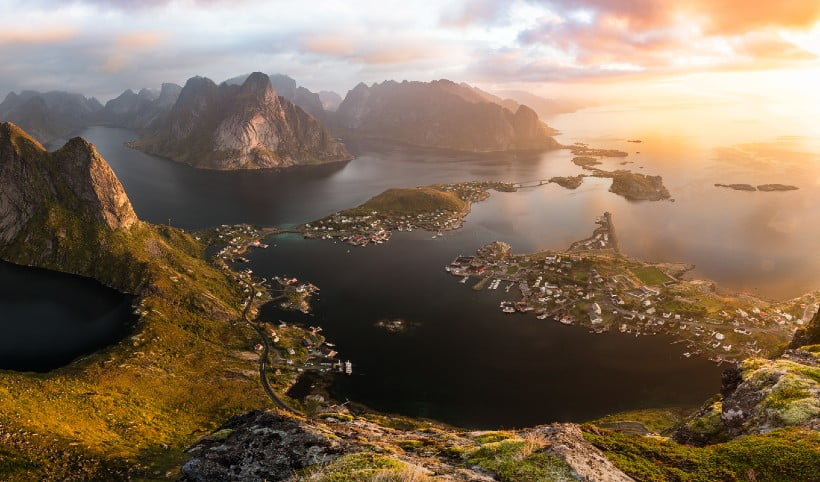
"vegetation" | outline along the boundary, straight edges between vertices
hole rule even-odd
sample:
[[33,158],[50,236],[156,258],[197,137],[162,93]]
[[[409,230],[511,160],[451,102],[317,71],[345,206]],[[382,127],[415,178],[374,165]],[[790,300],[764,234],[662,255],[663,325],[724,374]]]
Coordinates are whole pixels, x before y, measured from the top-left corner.
[[693,413],[693,409],[679,408],[656,408],[654,409],[646,409],[622,412],[605,416],[588,423],[605,428],[610,428],[614,424],[625,422],[635,422],[642,425],[651,432],[658,434],[664,434],[669,432],[683,422],[687,417]]
[[[45,478],[82,477],[122,477],[126,473],[163,473],[179,464],[184,449],[199,436],[232,415],[270,405],[259,385],[252,348],[256,335],[243,324],[236,324],[246,297],[228,273],[219,270],[204,260],[204,248],[194,237],[179,230],[139,222],[128,229],[112,230],[56,203],[38,212],[16,242],[0,249],[0,257],[19,264],[32,265],[92,277],[123,292],[137,295],[136,311],[140,315],[131,338],[48,374],[0,372],[0,426],[13,428],[6,439],[9,447],[25,448],[25,453],[42,460]],[[20,470],[33,468],[3,455],[3,465]],[[296,345],[301,331],[283,331],[283,342]],[[64,458],[85,460],[83,464],[56,462]]]
[[401,188],[389,189],[375,196],[357,208],[342,212],[346,215],[355,215],[368,214],[374,211],[385,214],[402,215],[412,215],[437,211],[441,210],[453,212],[460,212],[466,210],[467,204],[455,194],[431,187],[419,187],[417,188]]
[[641,266],[630,269],[634,275],[647,285],[656,286],[662,285],[667,282],[674,280],[665,273],[656,267],[652,266]]
[[612,432],[587,425],[583,427],[587,439],[598,448],[620,469],[637,480],[646,481],[758,480],[763,481],[806,481],[817,480],[820,463],[820,432],[797,428],[780,429],[769,434],[743,437],[729,442],[697,448],[654,437],[646,437]]
[[569,468],[563,460],[551,454],[545,452],[545,442],[535,437],[502,440],[484,444],[469,455],[467,463],[479,466],[485,470],[492,472],[502,481],[524,482],[529,481],[568,481],[575,480]]
[[355,453],[341,457],[327,465],[312,468],[305,477],[298,480],[322,482],[423,482],[431,479],[425,475],[420,468],[412,466],[389,456],[370,453]]

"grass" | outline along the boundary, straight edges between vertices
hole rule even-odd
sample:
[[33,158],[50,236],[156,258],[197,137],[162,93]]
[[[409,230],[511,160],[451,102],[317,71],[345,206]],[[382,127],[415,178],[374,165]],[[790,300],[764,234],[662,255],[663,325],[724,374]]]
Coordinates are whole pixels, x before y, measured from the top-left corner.
[[[184,449],[200,435],[216,427],[229,416],[270,405],[259,386],[255,362],[242,355],[251,351],[256,336],[246,325],[235,324],[245,297],[228,273],[218,269],[204,260],[204,247],[192,236],[177,229],[137,222],[128,229],[111,230],[98,219],[99,213],[62,183],[53,181],[60,156],[71,155],[65,149],[50,155],[22,135],[13,138],[42,177],[32,176],[31,191],[44,199],[24,229],[12,243],[0,247],[0,259],[90,277],[118,290],[136,296],[142,313],[130,338],[47,374],[0,371],[0,427],[13,428],[4,444],[11,449],[20,449],[43,465],[42,473],[12,457],[2,456],[4,470],[30,470],[29,478],[119,479],[134,473],[164,472],[179,465]],[[84,461],[66,463],[60,460]]]
[[343,456],[328,464],[311,468],[300,480],[315,482],[423,482],[430,480],[420,469],[391,457],[384,455],[363,452]]
[[569,481],[574,480],[571,471],[564,461],[545,451],[545,442],[535,437],[528,438],[515,438],[484,444],[469,455],[467,461],[471,465],[476,465],[487,471],[494,473],[499,480],[512,482],[541,481]]
[[587,439],[598,448],[620,469],[638,481],[658,481],[751,480],[781,482],[816,481],[820,475],[820,433],[806,429],[794,428],[781,429],[764,435],[742,437],[729,442],[698,448],[682,445],[663,439],[610,432],[587,425],[583,427]]
[[382,214],[401,215],[414,215],[439,211],[462,212],[467,208],[466,202],[453,193],[430,187],[421,187],[417,188],[399,188],[389,189],[375,196],[360,206],[342,213],[348,215],[365,215],[375,211]]
[[599,426],[611,424],[619,422],[637,422],[641,424],[650,431],[657,434],[663,434],[669,432],[683,422],[695,410],[684,408],[677,408],[670,408],[646,409],[623,412],[605,416],[588,423]]
[[658,286],[673,279],[657,268],[652,266],[644,266],[640,267],[635,267],[630,270],[644,283],[651,286]]

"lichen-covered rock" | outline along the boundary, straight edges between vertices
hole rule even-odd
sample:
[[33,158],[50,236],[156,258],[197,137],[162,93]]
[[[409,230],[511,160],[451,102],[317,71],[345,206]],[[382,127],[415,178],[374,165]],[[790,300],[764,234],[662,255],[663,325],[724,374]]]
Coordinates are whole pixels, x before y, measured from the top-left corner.
[[592,482],[625,482],[634,480],[616,467],[606,458],[602,452],[585,439],[580,427],[574,424],[553,424],[553,425],[537,427],[530,432],[540,436],[549,444],[547,451],[563,460],[571,469],[574,477],[578,480]]
[[678,442],[697,445],[726,441],[744,435],[766,433],[781,427],[792,426],[817,427],[820,423],[820,364],[817,353],[802,349],[787,351],[776,359],[747,359],[724,376],[724,387],[721,400],[710,404],[699,412],[674,434],[673,438]]
[[345,452],[347,445],[312,426],[295,419],[263,411],[254,411],[232,418],[211,436],[203,438],[187,451],[192,457],[182,466],[183,479],[189,481],[244,481],[283,480],[291,477],[294,473],[312,465],[331,462]]

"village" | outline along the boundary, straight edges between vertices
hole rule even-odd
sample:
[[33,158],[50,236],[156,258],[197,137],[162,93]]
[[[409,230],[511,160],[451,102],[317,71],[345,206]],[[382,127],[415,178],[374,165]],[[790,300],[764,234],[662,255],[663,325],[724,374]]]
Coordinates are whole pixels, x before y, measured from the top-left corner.
[[[326,239],[337,239],[355,246],[364,246],[381,244],[389,240],[393,231],[413,231],[419,229],[435,233],[432,238],[442,236],[444,231],[454,230],[462,227],[471,203],[483,201],[490,196],[490,190],[511,192],[516,190],[511,183],[478,181],[448,184],[438,184],[424,188],[394,189],[377,196],[359,207],[338,212],[330,216],[304,225],[299,228],[305,238]],[[441,194],[439,198],[431,194]]]
[[509,245],[497,241],[481,248],[472,256],[459,256],[444,269],[465,283],[472,280],[474,290],[504,290],[512,298],[500,302],[499,308],[506,313],[531,313],[539,319],[551,319],[566,325],[580,325],[597,334],[615,330],[637,336],[663,333],[672,335],[677,343],[684,343],[688,349],[682,356],[703,356],[717,362],[735,361],[752,356],[766,356],[778,350],[792,335],[795,329],[810,320],[818,308],[820,292],[811,293],[783,303],[770,303],[745,294],[721,295],[712,282],[681,279],[692,266],[673,264],[655,264],[645,263],[619,255],[611,215],[607,213],[596,221],[599,225],[591,237],[575,243],[566,251],[548,251],[531,254],[511,254]]
[[[237,269],[237,265],[249,262],[244,256],[251,249],[268,249],[269,245],[262,242],[265,237],[283,230],[276,228],[261,228],[245,224],[235,225],[225,225],[199,234],[196,240],[205,242],[213,262],[229,276],[249,299],[247,309],[254,314],[258,313],[258,308],[267,303],[276,303],[282,310],[310,313],[312,297],[321,290],[312,283],[301,281],[295,277],[275,276],[270,279],[254,277],[252,269]],[[350,375],[353,371],[352,362],[340,360],[334,345],[321,336],[322,328],[318,326],[303,327],[279,320],[275,323],[263,321],[252,322],[269,343],[273,360],[272,375],[286,378],[289,384],[294,383],[299,376],[306,372],[317,372],[321,373],[338,372]],[[256,343],[253,347],[255,351],[262,352],[265,348],[264,343]]]

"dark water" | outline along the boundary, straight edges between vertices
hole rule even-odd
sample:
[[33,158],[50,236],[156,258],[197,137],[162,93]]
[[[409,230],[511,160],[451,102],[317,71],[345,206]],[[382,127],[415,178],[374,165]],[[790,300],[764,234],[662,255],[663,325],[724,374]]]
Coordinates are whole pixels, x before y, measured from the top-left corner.
[[[354,364],[355,375],[337,379],[333,393],[387,411],[437,418],[460,425],[480,427],[529,425],[559,420],[582,420],[619,410],[672,405],[697,405],[718,390],[721,368],[705,360],[681,357],[682,347],[663,336],[637,338],[620,334],[590,335],[580,329],[526,316],[502,314],[497,306],[505,291],[476,293],[441,269],[456,255],[470,252],[493,239],[509,242],[518,253],[542,248],[561,249],[592,232],[594,217],[605,211],[613,212],[623,251],[641,259],[695,263],[695,275],[712,279],[731,289],[748,289],[767,296],[784,298],[819,288],[820,259],[814,255],[820,211],[815,154],[794,159],[789,169],[774,176],[760,150],[725,151],[719,146],[654,144],[647,141],[640,146],[641,155],[630,152],[631,170],[662,175],[677,202],[631,203],[608,192],[608,180],[588,178],[580,189],[571,192],[554,185],[512,193],[496,193],[487,201],[475,205],[464,229],[432,241],[428,232],[401,233],[386,245],[364,249],[282,236],[270,242],[278,246],[252,254],[252,268],[260,275],[291,274],[318,284],[322,289],[314,315],[302,321],[323,326],[326,334]],[[521,181],[580,173],[566,150],[537,154],[462,154],[373,142],[350,143],[357,160],[346,163],[278,172],[216,172],[196,170],[123,147],[135,134],[126,130],[97,127],[83,132],[115,169],[141,218],[191,229],[244,222],[268,225],[302,223],[359,203],[389,187],[478,179]],[[713,187],[714,182],[741,182],[802,182],[800,192],[743,194]],[[404,318],[416,327],[404,335],[387,334],[372,325],[381,318]],[[269,308],[262,313],[265,318],[298,321],[298,317]],[[634,149],[622,141],[610,140],[599,147]],[[619,160],[608,160],[602,168],[617,169]]]
[[67,364],[75,359],[118,341],[128,334],[133,318],[130,314],[131,298],[101,285],[95,281],[79,277],[0,262],[0,369],[24,371],[47,371]]

